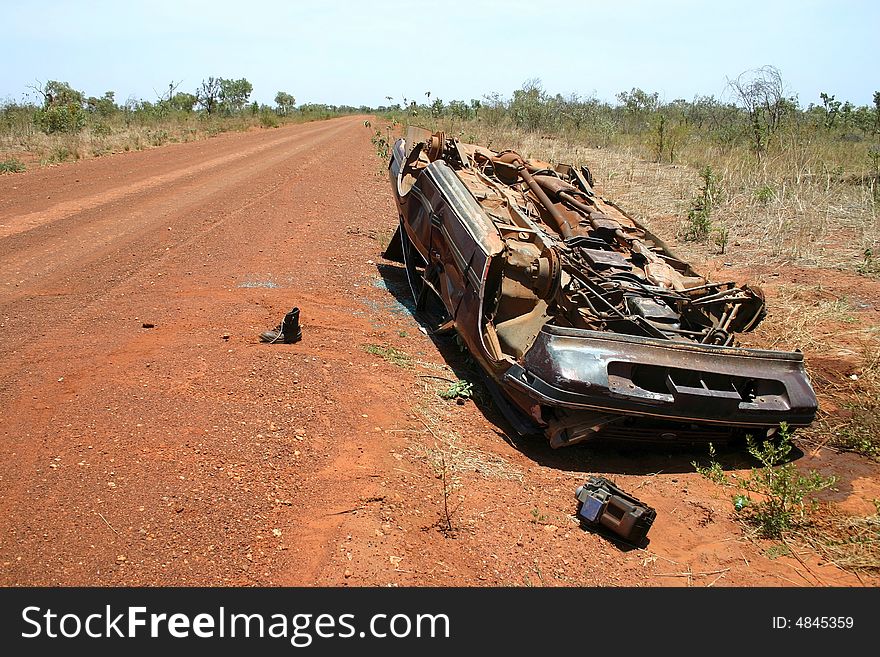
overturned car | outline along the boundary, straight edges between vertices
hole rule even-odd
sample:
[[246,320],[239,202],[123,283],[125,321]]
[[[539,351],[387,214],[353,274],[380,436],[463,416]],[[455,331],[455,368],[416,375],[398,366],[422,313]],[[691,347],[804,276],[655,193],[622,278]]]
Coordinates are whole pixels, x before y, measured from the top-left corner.
[[404,264],[420,318],[434,331],[456,330],[483,371],[500,408],[520,434],[544,432],[554,448],[597,437],[685,442],[724,441],[746,434],[772,436],[781,422],[803,427],[813,420],[818,405],[799,353],[745,349],[735,345],[735,334],[754,329],[766,314],[761,289],[729,282],[711,283],[674,255],[662,241],[611,202],[596,195],[589,169],[525,159],[513,151],[497,152],[413,127],[394,146],[388,170],[401,221],[385,255]]

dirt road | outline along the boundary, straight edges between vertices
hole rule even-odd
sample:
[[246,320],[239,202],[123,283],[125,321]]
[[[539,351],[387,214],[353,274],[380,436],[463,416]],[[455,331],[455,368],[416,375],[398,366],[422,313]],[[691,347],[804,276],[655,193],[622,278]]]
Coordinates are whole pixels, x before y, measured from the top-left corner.
[[[855,577],[809,556],[769,558],[761,544],[746,540],[729,513],[729,500],[692,471],[693,453],[602,448],[554,452],[541,443],[509,440],[488,401],[458,405],[435,394],[468,367],[453,343],[433,343],[408,315],[400,270],[381,260],[380,251],[397,218],[362,116],[219,137],[0,177],[0,585],[325,585],[556,585],[860,584]],[[576,527],[573,492],[588,472],[607,473],[659,510],[649,549],[628,551]],[[257,337],[293,306],[300,307],[304,338],[296,345],[262,345]],[[852,492],[868,474],[854,457],[842,464]]]

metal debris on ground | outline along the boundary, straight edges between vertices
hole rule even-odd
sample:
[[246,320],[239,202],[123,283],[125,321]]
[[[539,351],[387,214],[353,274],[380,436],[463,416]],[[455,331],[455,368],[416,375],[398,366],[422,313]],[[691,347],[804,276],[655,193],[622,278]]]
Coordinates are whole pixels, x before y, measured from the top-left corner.
[[589,528],[605,528],[632,544],[638,546],[643,542],[656,516],[656,511],[622,490],[608,479],[592,476],[581,486],[576,489],[575,497],[579,502],[576,513],[580,521]]
[[419,317],[429,335],[455,330],[488,379],[488,387],[519,434],[544,433],[554,448],[596,438],[684,442],[723,442],[749,434],[763,438],[776,432],[781,421],[793,427],[811,424],[818,406],[800,353],[749,349],[736,346],[736,334],[753,330],[765,316],[764,294],[757,286],[729,281],[712,282],[676,255],[655,233],[595,191],[589,168],[531,160],[513,151],[497,151],[413,127],[395,144],[388,168],[400,222],[384,256],[403,263]]

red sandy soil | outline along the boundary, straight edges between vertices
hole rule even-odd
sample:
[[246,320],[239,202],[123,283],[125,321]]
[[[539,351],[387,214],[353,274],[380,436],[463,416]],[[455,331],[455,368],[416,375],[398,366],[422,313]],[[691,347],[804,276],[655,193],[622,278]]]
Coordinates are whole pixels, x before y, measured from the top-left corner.
[[[539,439],[510,439],[489,400],[443,401],[435,394],[468,367],[453,342],[432,342],[403,307],[401,269],[381,260],[381,248],[398,219],[362,116],[239,134],[0,176],[0,585],[569,585],[752,586],[873,585],[878,578],[844,572],[808,550],[771,559],[770,542],[748,539],[732,513],[729,493],[694,472],[690,461],[704,457],[704,450],[585,445],[554,452]],[[628,549],[577,526],[573,490],[591,473],[604,474],[658,510],[647,549]],[[802,461],[842,477],[834,500],[866,514],[879,493],[876,463],[826,449]],[[304,340],[294,345],[263,345],[257,337],[293,306],[300,307]],[[444,490],[434,450],[449,441],[456,430],[454,450],[447,450],[451,531],[444,531]],[[395,348],[411,356],[406,368],[364,350],[369,344]],[[740,452],[723,455],[736,467],[750,467]]]

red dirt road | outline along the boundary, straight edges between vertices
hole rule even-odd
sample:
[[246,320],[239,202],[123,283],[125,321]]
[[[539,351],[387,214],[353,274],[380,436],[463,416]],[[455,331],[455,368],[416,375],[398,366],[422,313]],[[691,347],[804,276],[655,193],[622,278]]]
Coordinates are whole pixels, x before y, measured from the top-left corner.
[[[762,544],[744,539],[725,495],[693,472],[694,453],[606,448],[553,451],[541,443],[509,440],[489,403],[457,405],[435,395],[467,365],[452,345],[433,344],[402,306],[401,273],[378,255],[397,218],[362,118],[355,117],[219,137],[0,177],[0,584],[7,585],[543,585],[860,585],[859,579],[811,556],[767,558]],[[648,549],[627,551],[580,529],[572,518],[574,489],[589,472],[605,473],[659,510]],[[296,345],[262,345],[256,337],[294,306],[300,307],[304,338]],[[870,500],[873,468],[857,458],[839,454],[836,469],[848,472],[847,489]],[[453,531],[442,531],[444,490],[438,464],[441,452],[448,466],[446,489]],[[394,348],[410,357],[396,365],[364,347]]]

